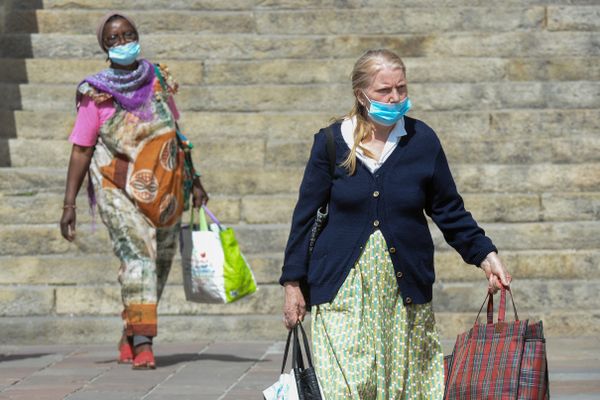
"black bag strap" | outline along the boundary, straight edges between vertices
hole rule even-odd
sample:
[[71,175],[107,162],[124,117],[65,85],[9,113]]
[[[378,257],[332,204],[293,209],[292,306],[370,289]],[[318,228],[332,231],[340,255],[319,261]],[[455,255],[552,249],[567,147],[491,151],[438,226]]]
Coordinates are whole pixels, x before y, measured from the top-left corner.
[[303,359],[302,351],[298,336],[298,325],[296,325],[293,330],[293,346],[292,365],[294,370],[302,371],[305,369]]
[[308,367],[313,367],[312,359],[308,340],[307,336],[303,327],[301,323],[299,323],[298,326],[300,329],[302,336],[304,347],[304,352],[306,356]]
[[[305,369],[303,353],[305,355],[308,367],[312,368],[313,366],[308,339],[305,331],[300,321],[293,328],[289,331],[285,347],[283,360],[281,369],[281,373],[283,374],[286,366],[288,356],[290,349],[290,344],[292,347],[292,368],[297,369],[301,371]],[[300,342],[300,334],[302,337],[302,342]]]
[[[313,368],[313,364],[308,340],[305,332],[300,321],[294,328],[293,331],[293,358],[292,362],[294,370],[302,371],[308,368]],[[306,357],[307,366],[305,369],[304,356]],[[302,343],[300,340],[300,333],[302,337]]]
[[329,172],[331,177],[333,178],[335,170],[336,164],[336,151],[334,139],[334,135],[331,126],[330,126],[325,129],[325,133],[327,138],[327,142],[326,145],[329,162]]
[[289,331],[288,335],[284,352],[284,356],[282,365],[281,370],[281,374],[285,373],[284,372],[285,366],[287,362],[287,359],[289,351],[291,341],[293,332],[295,328]]

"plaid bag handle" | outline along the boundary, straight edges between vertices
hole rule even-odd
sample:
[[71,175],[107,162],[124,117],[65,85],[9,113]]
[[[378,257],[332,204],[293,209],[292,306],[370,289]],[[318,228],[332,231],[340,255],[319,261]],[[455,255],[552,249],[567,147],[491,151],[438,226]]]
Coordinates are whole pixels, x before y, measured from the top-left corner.
[[[509,287],[502,287],[500,295],[500,301],[498,313],[498,322],[505,322],[506,306],[506,293],[508,292],[510,296],[513,307],[515,321],[519,320],[517,311],[512,292]],[[487,324],[493,324],[493,295],[488,292],[486,298],[481,306],[476,318],[474,325],[477,325],[478,320],[482,310],[487,301]]]

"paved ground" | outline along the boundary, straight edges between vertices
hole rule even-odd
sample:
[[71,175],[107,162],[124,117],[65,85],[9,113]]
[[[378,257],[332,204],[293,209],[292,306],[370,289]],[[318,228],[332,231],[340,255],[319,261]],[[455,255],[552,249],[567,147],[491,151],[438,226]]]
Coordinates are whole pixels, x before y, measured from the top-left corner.
[[[198,342],[191,344],[156,344],[156,354],[159,367],[156,371],[132,371],[129,366],[115,364],[116,351],[115,346],[104,345],[90,346],[0,346],[0,399],[46,400],[55,399],[82,400],[116,400],[143,399],[147,400],[262,399],[261,391],[278,377],[284,343],[277,342]],[[567,339],[548,339],[548,348],[552,399],[587,400],[600,399],[600,340],[593,338]],[[444,342],[448,352],[452,343]]]

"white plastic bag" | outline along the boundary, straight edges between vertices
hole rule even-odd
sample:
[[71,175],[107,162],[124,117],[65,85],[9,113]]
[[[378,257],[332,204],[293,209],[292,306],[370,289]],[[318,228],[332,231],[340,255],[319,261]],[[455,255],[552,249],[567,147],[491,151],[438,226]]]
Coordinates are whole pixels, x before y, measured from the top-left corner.
[[[264,400],[295,400],[300,398],[308,400],[325,400],[322,388],[313,365],[307,336],[300,321],[298,321],[297,325],[288,332],[288,337],[286,342],[279,380],[264,391],[263,390]],[[289,374],[284,373],[290,348],[292,349],[292,369]]]
[[[256,280],[245,258],[241,252],[233,229],[223,227],[214,215],[204,205],[199,214],[199,224],[194,223],[195,210],[191,212],[191,225],[182,227],[180,240],[182,260],[184,288],[187,301],[203,303],[231,303],[257,291]],[[214,222],[208,227],[205,211]]]
[[265,400],[299,400],[296,383],[293,370],[288,373],[281,374],[278,381],[263,391],[263,395]]
[[226,303],[223,268],[225,260],[224,253],[218,231],[208,229],[204,212],[200,211],[200,230],[195,229],[193,218],[191,225],[182,227],[180,240],[182,259],[184,289],[187,300],[202,303]]

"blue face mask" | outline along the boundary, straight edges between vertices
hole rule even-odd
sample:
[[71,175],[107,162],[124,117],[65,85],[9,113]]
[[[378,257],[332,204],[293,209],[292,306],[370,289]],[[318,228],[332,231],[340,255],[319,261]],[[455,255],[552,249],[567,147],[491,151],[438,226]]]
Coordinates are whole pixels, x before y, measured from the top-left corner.
[[369,117],[377,124],[385,126],[392,126],[406,114],[410,109],[412,104],[408,97],[398,103],[388,103],[378,102],[370,99],[365,95],[370,104],[368,112]]
[[127,66],[133,64],[139,56],[141,49],[140,44],[136,41],[134,42],[130,42],[126,44],[112,47],[108,49],[108,56],[111,61],[115,63],[120,65]]

